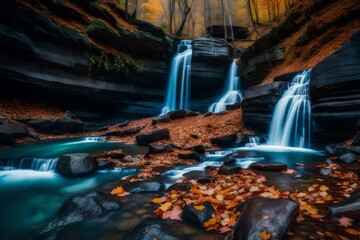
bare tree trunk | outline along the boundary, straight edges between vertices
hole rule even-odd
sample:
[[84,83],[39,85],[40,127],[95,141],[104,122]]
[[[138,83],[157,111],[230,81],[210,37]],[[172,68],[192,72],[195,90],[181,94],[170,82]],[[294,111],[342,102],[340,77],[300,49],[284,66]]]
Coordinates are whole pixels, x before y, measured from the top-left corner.
[[270,0],[267,0],[266,2],[267,4],[267,8],[268,16],[270,23],[272,21],[271,17],[270,4]]
[[134,10],[132,14],[131,19],[134,20],[137,18],[138,4],[138,0],[135,0],[134,6]]
[[175,0],[169,0],[169,30],[170,34],[173,34],[173,22],[174,18],[175,4]]
[[225,1],[221,0],[221,9],[223,22],[224,32],[224,36],[226,40],[227,38],[227,33],[226,24],[226,20],[224,6],[224,2]]
[[250,19],[253,27],[256,33],[260,36],[262,36],[258,31],[255,24],[254,24],[252,11],[251,6],[250,0],[247,0],[247,7],[250,14]]
[[277,19],[280,20],[280,0],[275,0],[276,5]]
[[125,0],[125,16],[127,21],[129,21],[128,12],[128,0]]
[[182,21],[180,26],[176,33],[177,36],[181,36],[184,26],[186,22],[187,17],[191,9],[191,7],[189,7],[187,0],[183,0],[183,2],[185,6],[186,7],[182,10],[184,10],[184,14],[182,14]]

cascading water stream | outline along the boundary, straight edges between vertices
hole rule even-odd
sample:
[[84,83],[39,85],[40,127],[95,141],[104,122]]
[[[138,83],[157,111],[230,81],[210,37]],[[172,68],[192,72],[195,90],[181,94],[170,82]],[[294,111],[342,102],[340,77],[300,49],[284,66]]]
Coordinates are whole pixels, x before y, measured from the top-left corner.
[[215,113],[223,111],[225,111],[227,105],[231,105],[242,100],[242,97],[238,89],[239,89],[239,84],[238,67],[236,63],[237,59],[234,59],[231,65],[230,66],[227,76],[226,82],[227,84],[226,93],[222,96],[218,102],[214,103],[209,107],[208,111],[211,112]]
[[294,77],[287,91],[283,95],[276,105],[274,111],[270,129],[269,139],[268,144],[272,145],[305,148],[310,148],[310,136],[311,114],[311,106],[309,97],[310,69]]
[[192,45],[191,40],[182,40],[178,46],[178,50],[177,54],[173,58],[170,70],[167,93],[166,98],[166,103],[162,110],[161,115],[165,114],[171,111],[179,109],[188,109],[189,107],[190,96],[191,74]]

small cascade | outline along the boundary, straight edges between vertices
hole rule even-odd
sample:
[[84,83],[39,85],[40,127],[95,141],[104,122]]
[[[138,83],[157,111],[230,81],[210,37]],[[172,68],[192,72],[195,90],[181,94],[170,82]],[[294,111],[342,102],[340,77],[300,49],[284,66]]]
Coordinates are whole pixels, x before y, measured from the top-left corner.
[[59,158],[25,158],[18,161],[10,160],[4,163],[1,169],[6,170],[20,170],[25,169],[39,171],[51,171],[55,169],[58,159]]
[[172,61],[170,72],[168,80],[168,86],[166,98],[166,103],[162,110],[161,115],[165,114],[171,111],[179,109],[189,109],[190,94],[191,76],[191,70],[192,48],[192,40],[182,40],[178,46],[178,50]]
[[218,102],[214,103],[209,107],[208,111],[210,112],[217,113],[223,111],[225,111],[227,105],[231,105],[242,100],[242,97],[239,91],[239,84],[238,67],[236,63],[237,59],[234,59],[231,65],[230,66],[227,76],[226,83],[227,83],[226,92],[220,99]]
[[310,69],[294,77],[287,91],[283,95],[276,105],[274,111],[270,129],[269,139],[268,143],[271,145],[306,148],[310,148],[310,135],[311,113],[311,106],[309,97]]
[[108,139],[107,138],[106,136],[96,136],[94,137],[85,137],[84,142],[102,142]]
[[249,136],[249,143],[245,144],[245,147],[254,147],[259,145],[260,143],[260,137],[256,136]]

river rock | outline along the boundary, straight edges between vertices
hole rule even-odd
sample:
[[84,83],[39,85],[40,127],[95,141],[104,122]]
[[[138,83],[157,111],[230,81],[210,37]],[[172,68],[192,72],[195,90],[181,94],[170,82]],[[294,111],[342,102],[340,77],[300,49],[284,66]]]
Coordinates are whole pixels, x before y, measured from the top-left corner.
[[342,202],[334,204],[332,204],[329,208],[331,215],[335,216],[336,217],[341,217],[343,216],[351,218],[355,220],[359,220],[360,218],[360,192],[356,191],[347,199]]
[[173,152],[173,148],[169,145],[159,145],[149,144],[149,148],[148,152],[151,154],[154,154],[168,152]]
[[5,134],[9,135],[14,138],[19,138],[23,137],[30,136],[30,134],[26,126],[26,125],[19,123],[6,123],[8,124],[4,124],[0,125],[0,132]]
[[170,133],[168,129],[167,128],[163,128],[163,129],[156,130],[151,132],[141,134],[136,136],[137,144],[141,146],[145,146],[149,144],[160,140],[169,139],[170,137]]
[[193,184],[189,182],[185,182],[187,183],[177,183],[173,184],[166,189],[167,192],[169,192],[173,190],[179,191],[183,191],[186,192],[190,190],[193,186]]
[[102,160],[98,161],[98,170],[103,170],[115,168],[113,167],[116,165],[113,161],[107,160]]
[[236,142],[237,138],[237,134],[235,133],[231,134],[224,135],[210,139],[211,143],[217,145],[217,146],[226,148],[228,147],[232,147],[235,142]]
[[250,167],[253,169],[261,170],[266,171],[279,171],[286,170],[287,168],[287,164],[284,164],[284,163],[267,160],[262,160],[251,164]]
[[271,239],[278,240],[284,239],[288,231],[290,225],[299,207],[297,203],[293,201],[284,199],[271,199],[260,197],[254,197],[247,200],[239,218],[236,223],[233,230],[233,240],[257,239],[261,239],[260,233],[266,230],[267,233],[271,235]]
[[195,112],[191,110],[188,110],[186,113],[186,117],[191,117],[201,115],[201,113],[199,112]]
[[214,177],[210,176],[208,172],[204,171],[195,170],[188,172],[184,174],[183,173],[183,178],[184,177],[191,180],[197,180],[197,182],[201,184],[213,182],[215,179]]
[[109,132],[103,135],[104,136],[117,136],[122,137],[132,135],[140,132],[142,128],[138,127],[134,127],[136,128],[132,128],[120,131],[115,131]]
[[344,145],[335,143],[337,144],[330,144],[326,145],[325,149],[325,153],[330,156],[339,156],[350,152]]
[[178,153],[178,157],[181,159],[193,159],[199,161],[201,160],[201,155],[194,151],[184,151],[180,153]]
[[183,210],[182,215],[182,219],[183,221],[195,226],[202,227],[203,223],[209,220],[215,212],[214,208],[212,206],[209,202],[204,202],[202,205],[205,207],[201,210],[199,210],[190,205],[186,205]]
[[355,162],[357,160],[357,156],[354,153],[350,152],[339,156],[339,158],[338,158],[341,162],[350,164],[351,163]]
[[178,238],[168,232],[169,226],[170,223],[171,225],[171,221],[162,220],[158,218],[148,218],[146,219],[145,219],[136,226],[134,230],[133,230],[124,237],[123,240],[153,240],[157,239],[162,240],[178,240]]
[[186,150],[193,151],[197,153],[201,154],[205,153],[206,149],[205,146],[201,145],[196,145],[194,146],[189,147],[184,149]]
[[123,159],[125,156],[124,152],[120,149],[116,149],[118,150],[114,150],[108,151],[106,152],[103,157],[117,159]]
[[220,175],[230,175],[237,174],[241,172],[241,168],[240,167],[236,167],[223,165],[219,168],[218,173]]
[[124,190],[131,193],[139,193],[154,192],[158,192],[162,191],[164,187],[161,183],[152,181],[150,182],[132,182],[123,186]]
[[16,144],[16,143],[12,136],[8,134],[0,132],[0,145],[7,146],[12,146]]
[[186,110],[174,110],[176,111],[172,111],[166,114],[166,115],[170,117],[172,121],[173,120],[183,118],[186,116],[187,112]]
[[55,123],[55,121],[51,119],[32,119],[28,121],[27,120],[27,124],[31,127],[41,132],[46,133],[51,133],[53,132],[53,128]]
[[[356,122],[359,118],[360,100],[360,60],[359,56],[360,48],[360,32],[356,32],[345,44],[334,53],[322,61],[313,68],[311,72],[310,90],[311,100],[311,111],[312,117],[316,124],[318,129],[317,133],[327,136],[336,136],[339,138],[348,138],[353,135]],[[312,134],[312,137],[317,137],[317,135]]]
[[152,120],[152,125],[155,125],[162,122],[162,123],[166,123],[171,121],[172,120],[168,115],[164,115],[159,117],[158,117]]
[[54,131],[61,133],[78,133],[84,131],[84,126],[86,125],[82,122],[76,121],[72,119],[68,118],[61,118],[56,121],[54,125]]
[[57,163],[55,171],[59,174],[65,177],[69,177],[72,178],[86,176],[95,173],[97,168],[97,163],[95,157],[86,153],[74,153],[72,154],[65,154],[60,157]]

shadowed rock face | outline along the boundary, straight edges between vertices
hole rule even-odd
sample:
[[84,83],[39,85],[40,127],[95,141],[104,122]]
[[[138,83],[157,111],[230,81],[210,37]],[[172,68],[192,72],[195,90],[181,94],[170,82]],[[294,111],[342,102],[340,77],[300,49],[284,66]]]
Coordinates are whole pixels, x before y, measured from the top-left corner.
[[352,38],[332,55],[327,58],[314,67],[311,74],[311,81],[310,85],[311,89],[312,109],[312,116],[317,125],[318,129],[315,129],[318,135],[332,135],[346,137],[350,137],[354,134],[356,121],[360,118],[360,113],[360,31],[352,36]]

